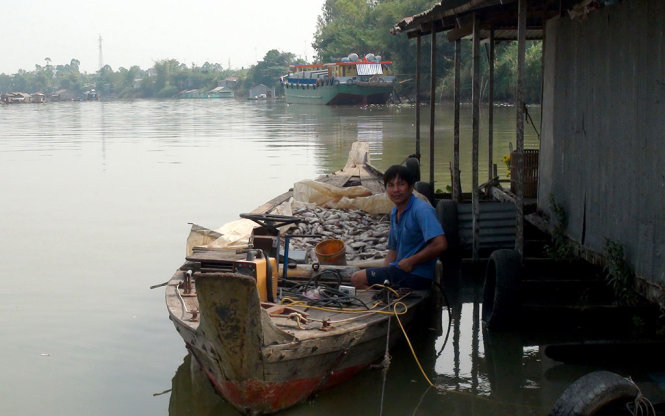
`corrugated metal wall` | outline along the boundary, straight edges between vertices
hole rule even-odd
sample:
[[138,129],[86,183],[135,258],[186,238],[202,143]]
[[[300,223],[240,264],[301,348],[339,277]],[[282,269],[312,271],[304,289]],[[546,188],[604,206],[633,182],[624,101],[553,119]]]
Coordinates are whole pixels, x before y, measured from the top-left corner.
[[[492,249],[507,248],[511,249],[515,247],[516,220],[517,211],[514,203],[502,202],[487,202],[481,201],[479,205],[479,216],[478,220],[479,228],[479,249],[491,248]],[[472,203],[457,203],[458,223],[458,233],[461,246],[465,248],[470,249],[473,243],[473,232]]]
[[665,0],[627,0],[573,21],[566,17],[549,20],[543,54],[545,60],[542,137],[540,159],[539,206],[549,213],[549,196],[551,192],[569,215],[569,235],[590,250],[602,253],[606,238],[622,244],[630,261],[638,275],[661,284],[665,283]]

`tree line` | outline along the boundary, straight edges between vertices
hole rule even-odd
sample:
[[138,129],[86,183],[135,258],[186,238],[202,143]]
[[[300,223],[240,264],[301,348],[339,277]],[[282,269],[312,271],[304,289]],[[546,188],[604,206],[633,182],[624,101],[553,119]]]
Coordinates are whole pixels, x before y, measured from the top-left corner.
[[[249,68],[231,69],[216,63],[193,64],[189,66],[174,59],[160,60],[147,70],[134,66],[113,70],[108,64],[93,74],[80,72],[80,61],[73,59],[67,64],[54,64],[46,57],[44,65],[36,64],[33,71],[20,70],[12,75],[0,74],[0,91],[40,92],[50,94],[64,89],[78,94],[94,87],[102,96],[124,98],[162,98],[173,97],[183,90],[211,90],[222,80],[232,76],[238,79],[236,95],[244,96],[253,85],[262,84],[280,91],[280,76],[287,73],[289,64],[306,63],[294,54],[273,49],[267,52],[261,61]],[[432,7],[432,0],[325,0],[311,44],[316,52],[315,63],[333,62],[354,52],[362,56],[370,52],[381,56],[383,60],[391,60],[399,81],[396,88],[398,95],[411,98],[415,96],[416,42],[403,35],[390,35],[390,28],[405,16],[410,16]],[[496,44],[495,75],[495,101],[513,102],[516,82],[517,48],[516,42],[504,42]],[[454,91],[454,43],[448,41],[440,33],[437,38],[436,55],[437,76],[435,93],[439,99],[452,99]],[[528,42],[526,58],[526,102],[540,102],[541,66],[541,42]],[[471,96],[471,41],[462,41],[461,98],[468,101]],[[430,36],[422,37],[421,56],[421,97],[430,93]],[[487,99],[488,67],[487,54],[483,52],[481,62],[481,91],[483,99]]]
[[237,90],[241,95],[254,85],[261,84],[273,87],[279,84],[279,77],[285,73],[290,63],[298,62],[294,54],[270,50],[262,61],[247,69],[230,69],[216,63],[212,64],[207,62],[200,66],[193,64],[189,66],[174,59],[167,59],[156,62],[151,68],[145,70],[136,65],[128,68],[121,67],[115,71],[107,64],[95,73],[86,73],[79,70],[80,61],[73,58],[69,64],[53,65],[49,62],[43,66],[36,63],[34,71],[19,70],[16,74],[0,74],[0,91],[5,92],[15,91],[35,93],[40,92],[49,95],[65,90],[75,95],[79,95],[90,89],[95,89],[101,96],[121,98],[162,98],[175,97],[183,90],[198,90],[207,91],[217,87],[219,82],[230,77],[238,78]]
[[[416,52],[416,40],[409,40],[405,34],[392,35],[389,29],[406,16],[412,16],[433,7],[433,0],[326,0],[318,20],[313,45],[319,61],[325,62],[331,59],[346,56],[351,52],[366,53],[371,52],[393,62],[400,81],[397,91],[402,96],[415,97]],[[494,97],[498,101],[513,102],[515,93],[517,68],[517,42],[502,42],[495,45]],[[454,94],[454,43],[446,40],[444,34],[438,34],[435,54],[437,98],[452,99]],[[541,41],[531,41],[527,43],[526,66],[526,102],[540,102],[541,88]],[[461,59],[461,99],[471,100],[472,57],[470,40],[463,40]],[[421,95],[429,95],[431,36],[423,36],[421,40]],[[486,101],[489,68],[488,55],[483,51],[481,62],[481,95]]]

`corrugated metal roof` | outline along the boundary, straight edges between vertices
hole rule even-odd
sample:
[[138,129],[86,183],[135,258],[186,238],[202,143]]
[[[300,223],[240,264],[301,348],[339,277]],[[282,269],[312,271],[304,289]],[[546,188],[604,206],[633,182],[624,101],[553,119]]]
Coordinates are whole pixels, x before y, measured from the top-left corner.
[[[453,30],[460,31],[453,35],[451,40],[467,36],[470,32],[466,30],[470,25],[473,14],[477,14],[481,23],[480,38],[489,38],[490,27],[494,29],[496,40],[516,40],[517,12],[517,0],[443,0],[431,8],[413,16],[405,17],[390,30],[394,34],[405,32],[409,37]],[[559,12],[559,0],[529,0],[527,12],[527,39],[542,39],[544,21]]]

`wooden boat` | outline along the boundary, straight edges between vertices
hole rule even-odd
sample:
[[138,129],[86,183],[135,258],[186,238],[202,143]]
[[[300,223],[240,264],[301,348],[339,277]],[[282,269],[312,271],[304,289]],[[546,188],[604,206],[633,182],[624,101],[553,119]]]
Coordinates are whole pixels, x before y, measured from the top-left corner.
[[289,74],[282,78],[287,103],[292,104],[352,105],[385,104],[393,90],[396,78],[392,73],[392,61],[384,61],[370,53],[361,59],[355,54],[351,54],[337,62],[321,64],[293,65],[289,66]]
[[[314,301],[303,303],[291,303],[285,294],[294,287],[288,284],[294,274],[309,270],[304,276],[306,280],[312,280],[312,268],[287,269],[287,279],[279,279],[270,270],[277,270],[277,262],[256,248],[242,251],[201,248],[189,255],[185,264],[173,275],[166,288],[166,302],[171,319],[189,349],[216,390],[241,412],[249,414],[272,413],[301,402],[314,394],[350,379],[353,375],[381,359],[386,351],[387,339],[392,343],[401,336],[400,323],[406,327],[424,306],[428,291],[397,292],[381,289],[359,291],[342,306],[317,307]],[[379,172],[367,163],[348,163],[343,170],[319,179],[320,183],[341,185],[358,182],[377,193],[383,192]],[[247,216],[263,223],[297,220],[273,214],[275,207],[290,197],[290,193],[286,193],[265,204]],[[348,271],[352,266],[327,266],[327,270]]]

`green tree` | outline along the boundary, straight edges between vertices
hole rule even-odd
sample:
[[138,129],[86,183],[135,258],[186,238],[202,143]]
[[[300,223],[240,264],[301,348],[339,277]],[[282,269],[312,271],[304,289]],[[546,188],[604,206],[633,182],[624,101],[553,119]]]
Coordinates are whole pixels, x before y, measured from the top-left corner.
[[[415,86],[416,58],[415,42],[402,35],[391,35],[390,30],[394,24],[404,17],[413,15],[431,7],[433,0],[326,0],[317,23],[317,28],[312,46],[317,52],[318,60],[322,62],[336,60],[353,52],[363,55],[371,52],[381,56],[383,60],[392,60],[395,73],[399,75],[402,83],[398,85],[398,93],[412,95]],[[446,41],[438,40],[436,56],[439,78],[449,68],[453,51],[452,45]],[[429,66],[430,36],[422,37],[421,52],[421,85],[429,85],[430,70]]]
[[[362,55],[371,52],[382,56],[383,60],[392,60],[395,72],[401,81],[397,88],[400,95],[415,95],[416,41],[402,34],[392,35],[390,31],[394,24],[406,16],[414,15],[432,7],[434,0],[326,0],[323,6],[312,45],[317,53],[317,60],[325,62],[341,58],[352,52]],[[510,101],[514,99],[516,70],[516,43],[497,43],[495,71],[495,100]],[[453,65],[454,61],[454,43],[448,41],[443,34],[438,34],[436,55],[437,97],[452,98],[454,81]],[[526,98],[528,102],[538,102],[540,98],[540,70],[541,42],[530,42],[527,47],[526,62]],[[464,100],[470,99],[472,70],[470,41],[462,40],[461,93]],[[421,41],[421,96],[429,95],[431,36],[424,36]],[[483,99],[487,99],[488,65],[486,52],[481,49],[481,89]]]
[[322,15],[318,18],[317,27],[312,46],[317,52],[317,59],[322,62],[337,60],[353,52],[361,55],[368,52],[371,48],[372,33],[373,27],[370,22],[374,2],[363,0],[326,0],[323,6]]
[[274,49],[267,52],[263,59],[250,69],[246,80],[247,86],[263,84],[271,88],[279,86],[279,78],[288,72],[289,65],[296,63],[296,58],[294,54],[289,52],[282,52]]

